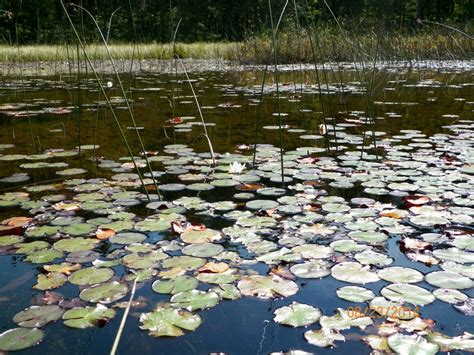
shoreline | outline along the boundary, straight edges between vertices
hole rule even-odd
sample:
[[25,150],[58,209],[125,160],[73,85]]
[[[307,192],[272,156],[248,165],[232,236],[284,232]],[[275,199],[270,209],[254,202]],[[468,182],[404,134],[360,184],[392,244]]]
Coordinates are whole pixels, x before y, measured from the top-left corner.
[[[474,60],[420,60],[406,61],[380,61],[375,64],[340,62],[331,62],[318,64],[318,70],[360,70],[364,67],[368,70],[383,70],[400,72],[408,70],[423,71],[461,72],[474,71]],[[74,74],[73,75],[91,73],[90,67],[86,69],[88,63],[84,61],[71,63],[66,61],[40,61],[36,62],[0,62],[0,73],[4,78],[37,76],[41,77]],[[260,71],[264,69],[265,65],[244,64],[234,61],[219,59],[195,59],[189,58],[181,60],[188,73],[211,72],[225,72]],[[120,74],[138,74],[142,73],[171,74],[175,72],[175,61],[170,59],[158,60],[145,59],[143,60],[115,60],[116,68]],[[94,60],[93,65],[98,74],[105,75],[114,75],[113,66],[109,60]],[[316,69],[314,64],[282,64],[278,65],[278,70],[282,72],[289,71],[308,71]],[[182,65],[178,63],[178,73],[183,75],[184,71]],[[274,66],[270,65],[267,71],[274,72]]]

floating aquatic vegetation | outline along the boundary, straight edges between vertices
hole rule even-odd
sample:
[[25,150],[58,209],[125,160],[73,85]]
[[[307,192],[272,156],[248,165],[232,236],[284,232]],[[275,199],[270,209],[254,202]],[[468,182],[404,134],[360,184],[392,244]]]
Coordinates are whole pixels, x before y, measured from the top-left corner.
[[[283,127],[293,137],[283,155],[285,189],[281,189],[280,147],[257,143],[255,165],[249,153],[254,147],[248,143],[231,144],[231,152],[216,154],[216,165],[209,154],[196,152],[183,141],[198,146],[191,115],[163,119],[170,139],[178,143],[155,147],[135,158],[147,190],[141,189],[139,175],[130,159],[107,143],[105,130],[101,145],[85,144],[75,148],[26,151],[10,144],[0,144],[0,163],[7,168],[0,181],[7,189],[0,194],[1,212],[15,217],[3,220],[0,230],[0,255],[11,254],[30,265],[37,279],[33,284],[36,300],[12,319],[22,327],[45,327],[61,318],[68,328],[104,327],[116,314],[115,308],[126,308],[131,283],[136,280],[141,299],[136,301],[140,326],[152,336],[180,336],[206,323],[206,310],[243,297],[258,297],[258,304],[270,304],[275,298],[279,308],[270,308],[276,323],[296,327],[322,326],[303,333],[309,344],[325,347],[336,346],[338,341],[354,341],[349,329],[354,326],[371,335],[362,338],[374,351],[432,353],[436,351],[473,351],[471,335],[448,336],[435,332],[435,322],[399,309],[424,305],[437,302],[465,317],[474,315],[471,293],[474,273],[473,234],[474,213],[473,186],[472,122],[446,113],[436,128],[395,130],[391,125],[369,127],[365,111],[341,111],[325,125],[310,119],[320,114],[306,107],[307,100],[317,89],[308,84],[302,86],[304,96],[297,96],[286,86],[282,93],[291,102],[298,102],[297,118],[291,113],[284,116],[289,123]],[[212,101],[206,109],[216,108],[215,129],[230,124],[242,109],[240,93],[252,94],[253,89],[229,87],[221,92],[233,98]],[[19,328],[0,334],[0,351],[15,350],[13,340],[22,339],[22,346],[33,346],[44,338],[43,330]],[[379,121],[406,120],[407,114],[398,108],[418,109],[418,101],[385,100],[376,102]],[[318,297],[331,298],[330,306],[347,308],[347,302],[361,303],[361,317],[352,317],[347,310],[334,308],[335,315],[322,315]],[[363,82],[342,86],[330,84],[325,93],[364,93]],[[41,107],[42,113],[65,114],[71,109],[59,101],[56,107]],[[17,118],[27,114],[21,104],[1,105],[0,110],[13,111]],[[276,126],[272,120],[263,122],[266,143],[272,141]],[[313,302],[303,298],[307,304],[296,303],[291,297],[307,297],[308,290],[319,292]],[[67,299],[48,290],[64,290],[76,298]],[[229,142],[246,137],[229,129]],[[157,90],[152,79],[149,89],[132,89],[143,94]],[[437,87],[436,82],[420,82],[418,87]],[[151,177],[159,179],[158,187],[164,198],[159,197]],[[124,98],[112,99],[119,110]],[[190,100],[183,94],[177,104],[184,104]],[[145,154],[153,170],[141,172],[147,165]],[[232,120],[221,118],[232,109]],[[59,177],[60,183],[42,181]],[[146,105],[141,97],[133,105]],[[258,100],[245,96],[250,105]],[[223,130],[212,133],[222,139]],[[326,292],[328,283],[335,292]],[[144,135],[150,126],[144,122]],[[270,109],[268,119],[275,119]],[[387,318],[384,323],[373,318]]]

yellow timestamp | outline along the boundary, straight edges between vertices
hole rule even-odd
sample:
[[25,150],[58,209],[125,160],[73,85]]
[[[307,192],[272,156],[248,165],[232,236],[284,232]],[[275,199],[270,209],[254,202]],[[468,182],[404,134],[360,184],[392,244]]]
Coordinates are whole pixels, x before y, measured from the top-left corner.
[[420,316],[419,311],[419,307],[414,308],[403,306],[366,306],[365,308],[358,306],[356,307],[348,307],[348,316],[351,318],[355,318],[370,317],[371,319],[380,318],[387,318],[408,319]]

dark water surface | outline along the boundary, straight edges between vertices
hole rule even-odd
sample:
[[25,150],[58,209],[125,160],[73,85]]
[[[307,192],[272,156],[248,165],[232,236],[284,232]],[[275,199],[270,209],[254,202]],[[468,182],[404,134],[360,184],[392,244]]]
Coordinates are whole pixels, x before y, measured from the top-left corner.
[[[427,137],[450,132],[444,127],[461,123],[472,126],[474,102],[472,72],[404,71],[381,72],[334,71],[320,72],[321,79],[327,76],[330,85],[328,94],[326,84],[322,84],[323,94],[319,95],[314,72],[287,72],[280,76],[280,103],[284,128],[282,136],[284,151],[292,151],[299,147],[326,147],[326,139],[300,139],[301,135],[320,135],[320,127],[326,117],[332,152],[316,153],[314,157],[336,157],[343,153],[333,135],[332,123],[348,123],[355,126],[337,126],[353,136],[365,136],[366,146],[374,142],[370,130],[380,132],[377,154],[382,160],[385,154],[384,140],[404,130],[418,130]],[[1,155],[23,154],[27,157],[18,160],[0,161],[0,179],[19,173],[27,173],[30,180],[16,183],[0,182],[0,193],[22,191],[26,185],[58,183],[73,178],[109,178],[118,172],[98,167],[92,156],[124,163],[127,152],[110,113],[92,78],[63,77],[0,79],[0,144],[15,144],[0,151]],[[154,338],[139,328],[139,314],[152,310],[158,302],[169,302],[169,296],[152,292],[151,281],[139,283],[135,297],[141,296],[149,300],[144,309],[131,309],[119,348],[118,354],[202,354],[216,352],[235,354],[265,353],[295,349],[318,353],[367,354],[372,350],[359,339],[364,335],[377,333],[376,327],[346,329],[340,332],[347,337],[345,342],[336,342],[336,348],[320,348],[308,343],[303,335],[307,330],[320,328],[319,324],[295,328],[279,325],[272,320],[276,309],[295,301],[316,306],[327,316],[333,315],[336,309],[368,305],[342,300],[336,296],[336,289],[350,284],[328,276],[321,279],[297,279],[298,293],[290,297],[271,300],[246,297],[233,301],[223,300],[217,306],[198,312],[203,320],[200,327],[177,338]],[[258,106],[262,72],[192,73],[191,77],[206,122],[211,124],[207,128],[215,153],[236,153],[236,145],[252,145],[258,125],[258,143],[279,145],[278,116],[278,101],[274,84],[267,84],[262,104]],[[132,77],[123,77],[137,124],[146,149],[165,156],[164,145],[185,144],[196,152],[209,152],[191,90],[184,76],[145,73]],[[0,333],[16,327],[12,317],[32,304],[32,298],[42,292],[32,288],[42,265],[25,262],[23,256],[0,249]],[[124,310],[118,308],[116,317],[102,328],[76,329],[66,328],[60,320],[44,327],[46,337],[39,345],[19,352],[26,354],[104,354],[110,351]],[[474,331],[473,318],[458,311],[450,304],[437,300],[421,309],[422,318],[436,320],[435,330],[452,337]],[[69,168],[85,168],[86,174],[62,178],[55,173],[66,168],[23,169],[20,164],[42,161],[31,156],[53,149],[75,150],[79,145],[99,145],[98,150],[82,149],[72,157],[47,159],[48,162],[66,162]],[[139,155],[140,149],[123,101],[115,77],[103,76],[103,83],[112,82],[113,87],[105,90],[114,102],[115,110],[135,155]],[[440,270],[440,265],[429,266],[408,259],[399,247],[400,235],[395,235],[377,249],[395,260],[390,266],[405,266],[425,273]],[[236,189],[228,187],[200,193],[188,190],[163,194],[169,202],[182,196],[199,196],[209,202],[231,200]],[[400,198],[369,195],[359,186],[349,189],[338,189],[325,184],[324,188],[330,195],[343,197],[348,201],[354,197],[369,197],[400,206]],[[187,210],[188,219],[206,224],[207,228],[220,229],[233,225],[233,221],[199,215]],[[47,195],[65,194],[69,200],[74,194],[62,185],[55,191],[31,192],[30,199],[37,200]],[[15,216],[28,216],[28,211],[18,207],[0,208],[0,220]],[[78,297],[79,286],[67,284],[55,290],[68,298]],[[149,234],[148,243],[177,238],[170,231]],[[378,296],[382,288],[390,284],[386,280],[360,286],[371,289]],[[240,266],[266,275],[270,267],[263,263]],[[129,210],[142,218],[152,214],[143,203]],[[168,174],[158,178],[159,183],[178,182],[177,174]],[[245,249],[230,243],[226,247],[253,258]],[[97,249],[104,257],[117,246],[108,245]],[[127,270],[118,265],[114,268],[117,280]],[[431,291],[437,288],[423,281],[415,284]],[[167,122],[174,117],[184,118],[178,126]],[[157,162],[152,165],[154,170],[164,171],[166,167]],[[82,211],[77,214],[88,219],[98,216]],[[263,178],[265,185],[278,187],[282,185]],[[474,298],[471,287],[460,291]],[[357,145],[338,143],[356,151]],[[201,282],[199,289],[206,290],[210,286]],[[370,115],[373,123],[364,124]],[[374,319],[377,325],[384,319]]]

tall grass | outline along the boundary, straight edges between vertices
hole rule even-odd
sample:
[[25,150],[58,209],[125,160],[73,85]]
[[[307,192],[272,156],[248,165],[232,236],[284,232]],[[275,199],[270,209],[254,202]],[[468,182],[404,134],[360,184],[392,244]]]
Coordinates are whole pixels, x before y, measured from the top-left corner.
[[[144,180],[142,175],[138,167],[133,153],[124,132],[119,120],[114,110],[110,100],[100,79],[89,56],[84,44],[65,6],[62,0],[60,2],[63,9],[71,27],[76,37],[77,41],[83,52],[85,58],[92,71],[101,93],[105,99],[108,106],[112,114],[112,116],[125,146],[135,168],[135,169],[145,193],[149,202],[151,199],[146,188]],[[127,100],[125,96],[126,102]]]
[[[0,45],[0,61],[5,62],[67,61],[71,60],[69,45],[63,44],[59,45],[28,45],[15,47],[8,45]],[[241,48],[241,44],[232,42],[220,43],[214,43],[198,42],[193,44],[180,43],[176,43],[176,52],[181,58],[208,59],[218,59],[233,60],[238,57],[237,50]],[[168,43],[153,43],[149,44],[108,44],[110,52],[114,58],[130,60],[134,58],[138,60],[169,59],[173,59],[174,55],[173,45]],[[101,44],[86,44],[85,48],[91,60],[108,60],[109,56],[105,47]]]
[[[438,26],[433,26],[411,34],[382,31],[371,33],[353,34],[353,38],[363,47],[367,56],[371,58],[376,57],[378,61],[401,60],[430,60],[471,59],[474,54],[474,42],[470,36]],[[214,42],[176,43],[174,49],[172,43],[113,44],[108,41],[110,51],[113,57],[125,60],[150,60],[173,59],[175,51],[182,59],[220,59],[252,64],[266,64],[272,45],[272,37],[267,35],[258,35],[247,38],[244,42]],[[342,61],[351,62],[353,58],[353,50],[338,28],[318,26],[317,30],[322,50],[317,52],[316,58],[313,57],[309,38],[314,28],[302,28],[291,30],[279,31],[277,35],[279,63],[309,63],[329,61],[333,62]],[[0,45],[0,62],[8,62],[12,63],[46,61],[71,61],[70,44],[59,45],[23,45],[18,46]],[[88,44],[84,46],[91,60],[107,60],[109,55],[102,44]],[[374,40],[374,36],[379,37],[379,48]]]

